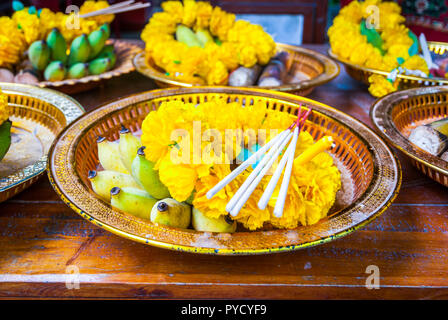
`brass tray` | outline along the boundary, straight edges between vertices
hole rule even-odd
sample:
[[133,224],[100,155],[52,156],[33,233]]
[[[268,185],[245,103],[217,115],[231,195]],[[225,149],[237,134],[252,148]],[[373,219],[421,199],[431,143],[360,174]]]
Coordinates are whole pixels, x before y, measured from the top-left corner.
[[[364,124],[338,110],[320,103],[295,95],[265,90],[223,87],[195,87],[193,88],[182,88],[160,89],[129,96],[107,104],[81,117],[65,129],[54,143],[50,152],[48,172],[51,184],[64,202],[80,215],[98,226],[121,236],[135,241],[168,249],[198,253],[229,255],[234,254],[260,254],[295,250],[328,242],[348,234],[370,222],[387,209],[397,194],[401,181],[401,173],[398,162],[384,141]],[[200,232],[154,225],[147,220],[113,210],[110,205],[99,199],[93,192],[86,173],[98,164],[96,141],[98,134],[112,140],[118,139],[121,123],[134,132],[139,130],[143,120],[150,111],[155,109],[164,101],[177,99],[198,103],[218,96],[242,103],[259,100],[266,102],[267,108],[274,109],[293,114],[297,112],[300,104],[304,108],[312,106],[314,111],[306,123],[305,128],[316,139],[326,135],[333,135],[337,147],[332,149],[332,153],[345,177],[341,194],[350,200],[343,201],[333,208],[330,215],[316,224],[291,230],[277,230],[224,234]]]
[[132,40],[125,40],[109,39],[106,44],[113,44],[114,46],[117,57],[115,68],[99,75],[91,75],[78,79],[66,79],[59,81],[42,81],[38,83],[38,87],[45,87],[58,90],[68,94],[73,94],[92,89],[96,87],[106,80],[131,72],[135,70],[132,60],[137,53],[142,50],[140,42]]
[[371,109],[370,116],[379,133],[391,144],[400,150],[411,159],[412,164],[429,177],[445,186],[448,186],[448,162],[444,161],[440,158],[429,153],[411,143],[407,138],[411,130],[417,126],[448,116],[448,86],[439,86],[435,87],[415,88],[389,94],[378,100]]
[[[388,76],[389,72],[369,68],[357,65],[350,62],[344,59],[340,58],[329,49],[328,52],[329,56],[336,60],[344,65],[346,71],[352,78],[365,84],[369,85],[368,78],[373,74]],[[417,87],[432,86],[443,85],[448,84],[448,79],[440,78],[425,78],[416,76],[404,75],[397,75],[397,81],[399,81],[400,89],[405,89]],[[448,43],[438,42],[428,42],[428,46],[429,50],[438,54],[443,54],[448,48]]]
[[[293,61],[287,77],[291,82],[280,86],[261,87],[255,86],[251,86],[248,88],[256,88],[286,92],[304,96],[310,94],[315,87],[322,85],[337,77],[340,71],[339,66],[336,62],[324,55],[313,50],[291,45],[277,43],[277,52],[286,51],[292,56]],[[165,72],[155,65],[151,60],[149,65],[145,56],[145,52],[141,52],[134,57],[134,64],[138,72],[154,80],[158,86],[162,88],[169,87],[192,87],[197,85],[175,80],[166,75]]]
[[12,110],[10,120],[14,123],[11,130],[12,136],[11,147],[6,155],[0,162],[0,202],[5,201],[30,186],[44,173],[46,166],[48,151],[57,134],[68,124],[85,112],[82,106],[72,98],[59,92],[27,85],[8,83],[0,83],[0,88],[8,97],[8,103]]

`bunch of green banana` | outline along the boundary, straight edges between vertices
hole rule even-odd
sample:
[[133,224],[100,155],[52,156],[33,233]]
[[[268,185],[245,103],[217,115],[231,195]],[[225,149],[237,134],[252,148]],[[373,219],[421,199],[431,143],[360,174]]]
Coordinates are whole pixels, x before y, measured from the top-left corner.
[[65,39],[57,28],[52,29],[45,39],[34,42],[28,49],[28,54],[31,64],[35,70],[42,72],[42,76],[49,81],[55,81],[62,80],[66,78],[77,79],[90,75],[98,75],[107,71],[114,67],[117,59],[113,45],[105,45],[106,42],[110,35],[110,28],[108,24],[104,24],[99,28],[88,35],[84,34],[77,37],[71,42],[69,50]]

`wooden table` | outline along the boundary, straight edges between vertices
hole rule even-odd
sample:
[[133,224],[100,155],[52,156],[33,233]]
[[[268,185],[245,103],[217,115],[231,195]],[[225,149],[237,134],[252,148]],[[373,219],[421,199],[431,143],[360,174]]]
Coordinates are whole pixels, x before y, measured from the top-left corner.
[[[45,177],[26,191],[0,205],[0,297],[15,298],[249,298],[276,299],[369,299],[448,298],[448,189],[432,181],[412,167],[407,159],[397,152],[403,168],[403,184],[397,200],[383,215],[367,226],[346,237],[327,244],[295,252],[255,256],[209,256],[176,252],[143,245],[117,236],[101,229],[81,218],[60,200]],[[367,89],[350,78],[341,69],[341,74],[336,80],[315,90],[309,97],[345,111],[371,126],[368,114],[369,108],[374,99],[368,94]],[[136,73],[110,81],[103,87],[73,96],[89,111],[102,103],[125,95],[155,88],[154,82]],[[378,266],[380,274],[380,289],[366,289],[366,268],[370,265]],[[66,288],[66,266],[75,266],[79,269],[80,289]],[[325,52],[326,46],[308,46]]]

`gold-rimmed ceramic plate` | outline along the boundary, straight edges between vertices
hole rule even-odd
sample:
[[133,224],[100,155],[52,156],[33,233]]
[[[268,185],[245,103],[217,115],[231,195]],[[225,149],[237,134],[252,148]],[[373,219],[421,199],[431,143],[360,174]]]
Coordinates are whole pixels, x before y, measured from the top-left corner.
[[89,90],[97,86],[104,81],[134,71],[135,69],[133,62],[135,55],[142,50],[140,41],[128,40],[109,39],[106,44],[113,44],[117,58],[114,68],[99,75],[91,75],[78,79],[66,79],[59,81],[43,81],[38,83],[38,86],[55,89],[68,94],[72,94]]
[[416,127],[439,119],[448,117],[448,86],[435,86],[437,87],[414,88],[389,94],[378,100],[371,109],[370,115],[373,122],[382,136],[390,143],[401,151],[410,158],[412,163],[421,171],[432,179],[448,187],[448,163],[440,158],[431,154],[411,143],[408,139],[411,130]]
[[[389,72],[379,70],[365,67],[354,64],[345,59],[339,57],[329,49],[328,52],[329,56],[343,64],[347,73],[354,79],[363,83],[369,85],[368,78],[374,74],[388,76]],[[448,79],[444,78],[425,78],[416,76],[404,75],[397,75],[397,80],[399,81],[400,89],[405,89],[417,87],[433,86],[444,85],[448,85]],[[448,50],[448,43],[438,42],[428,42],[428,47],[430,51],[438,54],[442,54]]]
[[[83,217],[100,227],[131,240],[168,249],[200,253],[229,255],[230,254],[256,254],[289,251],[324,243],[346,235],[367,224],[386,210],[397,194],[401,181],[401,173],[398,162],[383,140],[364,124],[338,110],[317,102],[295,95],[264,90],[257,90],[222,87],[196,87],[192,88],[176,88],[156,90],[130,96],[107,104],[83,116],[66,128],[55,141],[50,152],[48,172],[51,184],[63,200],[75,211]],[[109,204],[99,199],[93,192],[87,176],[89,170],[95,169],[98,163],[96,141],[98,134],[112,141],[118,139],[120,129],[122,124],[134,132],[139,131],[142,122],[148,113],[157,108],[164,101],[178,99],[195,103],[200,103],[214,97],[223,97],[241,103],[265,102],[267,108],[297,114],[300,105],[304,108],[313,107],[313,112],[305,124],[305,129],[316,139],[328,134],[334,137],[336,145],[331,152],[344,177],[342,190],[338,195],[338,203],[331,211],[330,215],[315,225],[299,227],[293,230],[271,230],[267,231],[226,233],[219,234],[172,228],[153,224],[146,220],[114,210]]]
[[[290,54],[291,66],[288,71],[285,84],[280,86],[263,87],[262,89],[293,93],[304,96],[310,94],[315,87],[322,85],[332,80],[338,75],[340,70],[337,63],[323,54],[306,48],[285,44],[277,43],[277,52],[285,51]],[[134,56],[134,64],[138,72],[154,80],[158,86],[162,88],[169,87],[192,87],[197,86],[193,84],[175,80],[166,75],[164,71],[157,67],[151,59],[148,61],[143,51]],[[249,88],[261,88],[256,86],[252,86]]]
[[7,83],[0,83],[0,88],[8,97],[8,104],[11,111],[10,120],[12,121],[11,138],[12,142],[9,150],[5,156],[0,162],[0,202],[5,201],[28,187],[33,183],[44,173],[46,166],[48,151],[57,134],[68,124],[84,113],[82,106],[71,97],[56,91],[27,85]]

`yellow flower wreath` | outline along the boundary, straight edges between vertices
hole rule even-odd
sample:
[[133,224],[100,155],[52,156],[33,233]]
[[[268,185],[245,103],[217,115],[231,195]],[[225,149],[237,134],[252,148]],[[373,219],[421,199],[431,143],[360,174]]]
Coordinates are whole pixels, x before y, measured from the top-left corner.
[[[208,2],[189,0],[184,0],[183,3],[179,1],[167,1],[162,3],[163,12],[158,12],[154,14],[140,36],[146,44],[147,59],[152,59],[157,66],[165,70],[166,74],[178,80],[196,84],[222,85],[227,83],[229,72],[239,66],[251,67],[257,63],[263,65],[268,63],[275,53],[275,42],[261,27],[242,20],[235,21],[235,15],[224,11],[218,7],[212,7]],[[176,40],[174,34],[179,23],[195,30],[208,29],[215,38],[215,42],[209,42],[203,47],[191,47]]]
[[[222,152],[225,159],[233,161],[204,163],[203,159],[198,163],[174,163],[170,155],[181,141],[172,139],[171,133],[177,129],[187,130],[190,137],[193,137],[194,121],[201,121],[201,132],[211,129],[218,130],[222,137],[229,137],[226,128],[254,132],[253,141],[270,140],[274,134],[284,130],[291,124],[293,117],[288,113],[266,109],[266,105],[261,102],[256,102],[252,105],[244,106],[236,102],[229,103],[224,99],[217,98],[198,105],[176,101],[162,102],[157,111],[150,112],[143,122],[141,140],[147,151],[146,156],[148,160],[156,163],[155,167],[158,171],[161,182],[168,188],[172,197],[179,201],[185,201],[193,194],[193,206],[211,218],[217,218],[227,214],[225,209],[226,205],[250,173],[252,169],[246,170],[211,199],[207,199],[206,193],[230,172],[232,164],[240,152],[241,148],[231,152],[226,149]],[[266,175],[242,209],[234,219],[248,229],[255,230],[269,224],[277,228],[294,228],[300,225],[311,225],[325,217],[335,201],[336,193],[341,188],[341,174],[333,162],[333,158],[327,152],[323,152],[304,165],[294,165],[282,218],[276,218],[273,213],[276,198],[280,188],[279,183],[266,209],[260,210],[256,204],[270,180],[270,176]],[[302,132],[297,143],[296,157],[314,143],[312,136],[307,132]],[[247,148],[252,143],[240,138],[236,141],[231,140],[241,147],[243,145]],[[201,141],[202,156],[211,142]],[[258,129],[266,129],[266,137],[260,138]],[[193,146],[187,151],[192,153]],[[191,153],[187,156],[195,157]]]
[[[340,57],[358,65],[389,72],[400,66],[412,70],[420,70],[427,74],[429,70],[425,60],[416,54],[415,40],[411,36],[410,30],[404,25],[405,19],[401,14],[401,9],[399,5],[393,2],[383,2],[379,0],[367,0],[365,1],[354,1],[342,8],[328,31],[329,40],[332,51]],[[364,21],[373,13],[369,9],[373,6],[378,8],[379,21],[374,21],[377,25],[376,33],[380,36],[379,43],[375,45],[371,43],[366,35],[361,32]],[[382,76],[371,76],[369,80],[371,84],[369,90],[371,94],[377,97],[396,90],[396,86],[389,82]]]

